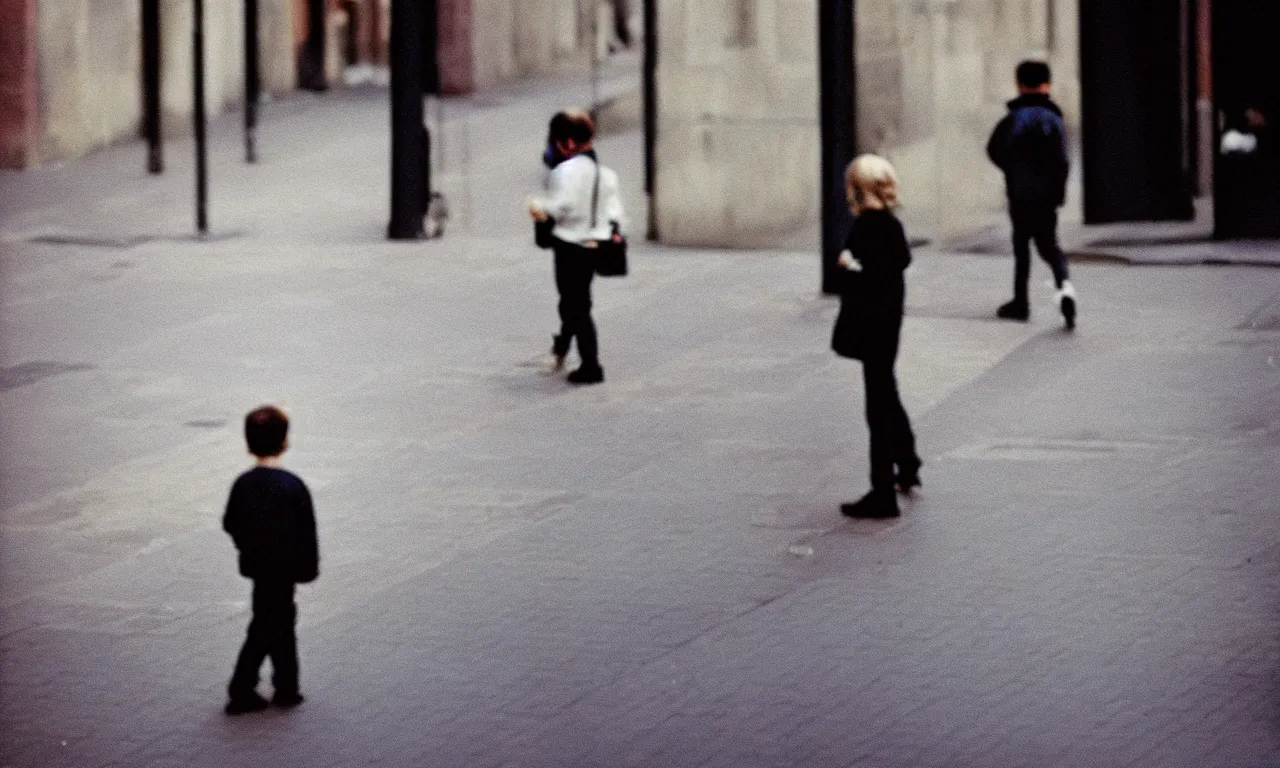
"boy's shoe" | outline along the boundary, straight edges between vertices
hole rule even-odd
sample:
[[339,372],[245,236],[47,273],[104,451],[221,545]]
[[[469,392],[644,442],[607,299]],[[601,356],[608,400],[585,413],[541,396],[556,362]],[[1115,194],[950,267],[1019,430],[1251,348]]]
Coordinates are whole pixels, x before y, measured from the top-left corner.
[[1077,310],[1076,295],[1074,289],[1070,281],[1064,281],[1063,285],[1058,290],[1055,294],[1055,299],[1064,318],[1066,327],[1069,331],[1075,329],[1075,321]]
[[843,515],[854,518],[867,519],[885,519],[898,517],[900,513],[895,495],[892,490],[873,489],[857,502],[841,504],[841,511]]
[[543,360],[541,364],[543,374],[548,376],[557,374],[563,370],[565,362],[565,356],[549,353]]
[[251,691],[250,693],[242,696],[237,696],[229,700],[224,710],[227,715],[236,715],[254,712],[259,712],[265,710],[269,704],[267,700],[255,691]]
[[271,703],[273,706],[283,708],[292,708],[302,704],[305,700],[304,696],[296,692],[289,694],[284,694],[277,692],[272,698]]
[[1022,321],[1028,320],[1030,313],[1028,302],[1015,299],[1000,306],[997,310],[997,316],[1002,319],[1006,319]]
[[557,351],[561,345],[561,337],[558,335],[553,335],[553,345],[551,350],[543,362],[543,370],[546,375],[553,375],[563,370],[567,352],[563,353]]
[[587,366],[585,365],[567,375],[567,382],[577,385],[585,385],[601,383],[605,380],[603,370],[600,366]]

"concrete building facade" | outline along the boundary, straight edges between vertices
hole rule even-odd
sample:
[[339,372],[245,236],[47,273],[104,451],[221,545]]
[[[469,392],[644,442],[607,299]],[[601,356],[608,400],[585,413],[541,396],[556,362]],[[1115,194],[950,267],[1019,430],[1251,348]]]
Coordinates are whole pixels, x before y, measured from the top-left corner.
[[816,0],[660,0],[657,5],[656,102],[653,211],[660,240],[675,244],[755,247],[783,232],[811,225],[818,215],[818,171],[819,167],[817,13]]
[[599,39],[608,26],[601,21],[605,13],[610,13],[610,4],[601,0],[437,0],[439,19],[439,58],[443,90],[447,93],[467,93],[513,82],[524,78],[585,71],[590,67],[592,51],[600,46]]
[[[821,199],[818,55],[818,3],[814,0],[658,0],[654,214],[660,240],[674,244],[744,247],[768,246],[789,232],[815,232]],[[1065,106],[1071,131],[1079,125],[1077,0],[859,0],[855,5],[857,150],[884,154],[896,163],[903,177],[904,215],[916,236],[939,238],[962,232],[1003,206],[1000,177],[983,154],[988,133],[1004,112],[1004,102],[1016,94],[1012,70],[1021,58],[1046,58],[1055,70],[1055,97]]]
[[[143,111],[141,4],[136,0],[0,0],[0,167],[14,168],[74,157],[139,133]],[[439,0],[439,56],[445,92],[465,94],[529,77],[589,69],[592,49],[598,47],[599,15],[609,4],[592,0]],[[389,0],[325,0],[324,73],[330,86],[342,84],[343,67],[353,64],[385,65]],[[238,0],[205,1],[206,99],[210,113],[241,104],[244,92],[243,56],[244,4]],[[192,109],[192,3],[188,0],[160,0],[162,125],[168,134],[188,129]],[[263,92],[281,95],[297,87],[300,58],[308,35],[307,0],[259,0],[260,60]]]
[[[6,106],[0,110],[0,167],[19,167],[78,156],[124,137],[136,135],[141,122],[141,10],[136,0],[0,0],[0,95]],[[192,109],[192,4],[185,0],[161,0],[162,116],[166,132],[180,131],[188,124]],[[206,6],[206,83],[209,108],[217,111],[243,99],[243,4],[230,0],[211,0]],[[295,80],[291,7],[288,0],[260,0],[260,19],[262,78],[265,92],[282,93],[291,89]]]

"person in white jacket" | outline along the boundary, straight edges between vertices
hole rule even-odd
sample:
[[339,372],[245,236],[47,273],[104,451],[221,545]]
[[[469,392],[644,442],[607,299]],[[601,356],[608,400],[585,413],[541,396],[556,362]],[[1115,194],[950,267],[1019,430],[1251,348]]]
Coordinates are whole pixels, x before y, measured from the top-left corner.
[[560,332],[553,337],[551,369],[560,371],[575,338],[582,365],[566,377],[572,384],[592,384],[604,382],[604,373],[599,361],[597,335],[591,312],[591,283],[596,271],[595,252],[598,243],[624,231],[625,222],[617,173],[599,164],[592,146],[595,125],[587,113],[571,109],[552,118],[550,137],[563,160],[552,170],[547,197],[533,198],[529,207],[531,215],[538,221],[553,220],[555,279],[559,295]]

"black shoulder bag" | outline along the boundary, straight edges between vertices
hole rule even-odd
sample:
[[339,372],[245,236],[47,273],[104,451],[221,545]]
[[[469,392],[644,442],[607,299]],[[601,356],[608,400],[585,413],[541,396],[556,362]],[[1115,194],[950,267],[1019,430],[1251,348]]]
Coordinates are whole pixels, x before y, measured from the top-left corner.
[[[603,277],[619,277],[627,275],[627,241],[620,232],[617,222],[611,222],[611,234],[609,239],[602,241],[596,241],[596,273]],[[597,214],[600,174],[600,166],[597,159],[595,181],[593,186],[591,220],[591,230],[595,229],[597,222]]]
[[554,245],[554,238],[552,233],[556,224],[554,219],[549,216],[541,220],[534,220],[535,240],[536,246],[542,249],[551,249]]

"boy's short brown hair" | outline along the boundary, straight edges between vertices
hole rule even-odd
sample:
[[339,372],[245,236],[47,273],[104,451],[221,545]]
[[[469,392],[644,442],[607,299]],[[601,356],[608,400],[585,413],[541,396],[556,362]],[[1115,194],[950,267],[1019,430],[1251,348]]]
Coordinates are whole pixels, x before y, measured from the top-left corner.
[[245,419],[245,436],[250,453],[256,456],[265,458],[280,455],[284,451],[289,423],[287,415],[279,408],[271,405],[264,405],[250,412]]
[[577,145],[582,145],[591,141],[595,132],[594,122],[590,114],[583,110],[574,108],[557,113],[552,119],[549,128],[549,136],[552,141],[564,142],[572,139]]

